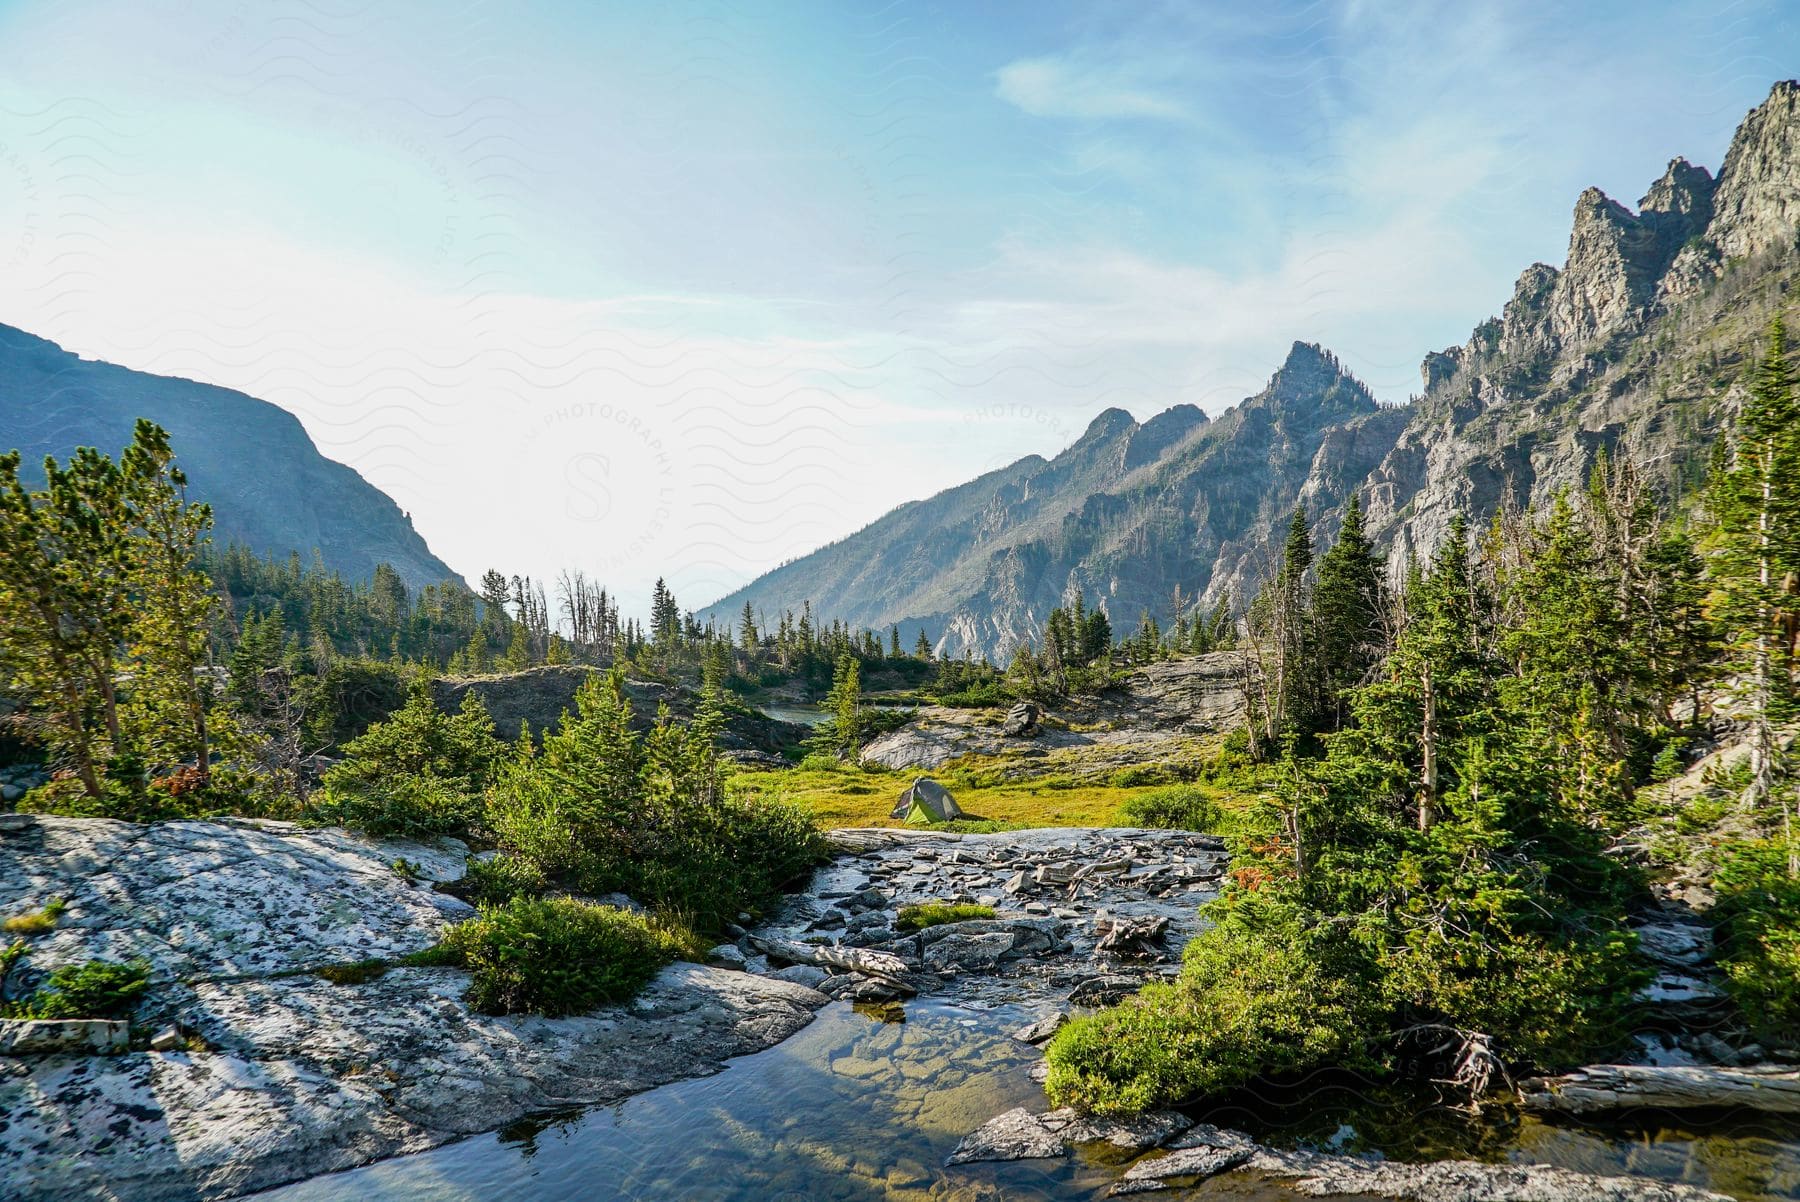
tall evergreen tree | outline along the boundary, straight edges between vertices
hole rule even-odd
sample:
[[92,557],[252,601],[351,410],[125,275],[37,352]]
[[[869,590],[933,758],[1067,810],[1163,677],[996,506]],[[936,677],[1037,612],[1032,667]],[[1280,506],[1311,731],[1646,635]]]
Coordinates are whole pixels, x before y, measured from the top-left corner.
[[1312,624],[1323,694],[1321,710],[1325,728],[1341,728],[1347,713],[1346,691],[1361,683],[1386,651],[1384,562],[1367,537],[1359,500],[1353,493],[1347,504],[1339,537],[1319,562],[1312,602]]
[[198,564],[212,524],[211,508],[186,500],[186,476],[175,464],[167,432],[141,418],[121,463],[132,522],[125,553],[134,609],[128,648],[135,665],[134,706],[150,716],[154,731],[168,733],[167,746],[146,746],[152,754],[194,761],[202,779],[211,771],[208,711],[211,701],[210,677],[203,671],[208,663],[210,621],[218,598]]
[[[1714,569],[1721,595],[1719,609],[1729,636],[1728,651],[1752,725],[1751,780],[1746,799],[1752,805],[1764,805],[1775,796],[1779,764],[1774,729],[1794,711],[1790,644],[1782,638],[1781,611],[1793,603],[1786,595],[1790,577],[1800,576],[1800,411],[1796,405],[1794,374],[1788,362],[1785,327],[1778,317],[1769,328],[1767,344],[1734,431],[1731,466],[1710,491],[1709,504],[1716,529]],[[1782,808],[1793,848],[1791,804]],[[1800,875],[1800,864],[1790,860],[1790,870]]]

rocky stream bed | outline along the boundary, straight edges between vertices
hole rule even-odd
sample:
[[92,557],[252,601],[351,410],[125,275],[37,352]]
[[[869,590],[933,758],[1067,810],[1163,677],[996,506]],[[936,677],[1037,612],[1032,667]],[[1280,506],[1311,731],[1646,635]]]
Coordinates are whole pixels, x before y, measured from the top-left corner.
[[[566,1019],[482,1016],[467,1009],[459,970],[398,967],[368,979],[334,985],[319,969],[418,951],[469,908],[433,886],[461,875],[468,851],[459,843],[393,843],[269,822],[132,824],[0,814],[0,902],[10,914],[62,896],[69,911],[31,950],[31,973],[87,957],[148,959],[155,983],[124,1054],[0,1056],[0,1197],[17,1200],[222,1198],[274,1187],[280,1200],[424,1198],[1082,1198],[1179,1188],[1244,1199],[1334,1195],[1432,1200],[1776,1197],[1800,1181],[1800,1154],[1778,1134],[1752,1189],[1717,1192],[1690,1169],[1640,1163],[1598,1137],[1534,1166],[1524,1146],[1495,1165],[1456,1160],[1416,1165],[1306,1150],[1173,1112],[1115,1125],[1048,1111],[1038,1084],[1042,1044],[1068,1010],[1109,1001],[1174,968],[1226,866],[1216,838],[1179,832],[1059,829],[970,836],[896,829],[835,832],[836,858],[765,920],[714,951],[711,965],[672,965],[633,1003]],[[897,928],[898,909],[918,901],[993,905],[996,917],[907,932]],[[145,1045],[148,1032],[178,1034],[159,1051]]]

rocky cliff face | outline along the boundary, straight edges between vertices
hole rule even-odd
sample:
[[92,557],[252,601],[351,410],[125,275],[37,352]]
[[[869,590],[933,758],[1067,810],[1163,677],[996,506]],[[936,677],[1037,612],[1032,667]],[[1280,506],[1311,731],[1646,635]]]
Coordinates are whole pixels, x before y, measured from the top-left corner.
[[1396,558],[1435,551],[1457,511],[1480,519],[1510,497],[1524,505],[1584,479],[1600,447],[1623,446],[1671,484],[1690,473],[1737,402],[1740,369],[1800,268],[1800,83],[1781,82],[1738,128],[1718,176],[1677,157],[1631,210],[1594,188],[1577,198],[1564,267],[1533,264],[1522,273],[1500,316],[1477,324],[1466,343],[1424,356],[1422,394],[1406,407],[1384,409],[1323,349],[1300,342],[1264,390],[1212,421],[1184,405],[1139,425],[1119,409],[1103,413],[1076,444],[1050,462],[1034,457],[889,515],[858,534],[769,574],[711,607],[720,620],[733,620],[747,598],[771,616],[809,600],[822,611],[877,628],[898,623],[908,644],[923,627],[943,654],[971,649],[1004,658],[1073,587],[1100,598],[1117,625],[1132,625],[1145,609],[1167,623],[1175,586],[1209,606],[1223,596],[1241,605],[1266,575],[1294,504],[1305,503],[1319,539],[1333,536],[1350,493],[1360,494],[1376,537]]
[[84,359],[48,341],[7,326],[0,326],[0,450],[22,450],[25,474],[41,476],[38,466],[46,455],[65,457],[82,444],[114,454],[129,443],[136,418],[147,417],[167,429],[194,496],[214,506],[216,544],[243,543],[262,553],[319,552],[327,565],[356,580],[367,580],[381,561],[391,564],[413,589],[455,578],[457,573],[435,556],[395,502],[348,467],[323,456],[294,416],[270,403],[231,390]]

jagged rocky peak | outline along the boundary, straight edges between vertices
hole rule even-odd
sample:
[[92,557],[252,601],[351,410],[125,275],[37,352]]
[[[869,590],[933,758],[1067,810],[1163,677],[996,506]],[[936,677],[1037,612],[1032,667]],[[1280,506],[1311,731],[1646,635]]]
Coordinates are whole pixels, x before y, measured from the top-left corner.
[[[1503,307],[1495,349],[1507,358],[1521,363],[1530,362],[1553,351],[1546,320],[1550,297],[1560,274],[1556,268],[1543,263],[1534,263],[1523,271],[1516,282],[1513,296]],[[1479,328],[1471,341],[1471,349],[1478,351],[1488,349],[1480,337],[1482,332]]]
[[1678,219],[1684,230],[1683,239],[1704,229],[1712,215],[1715,180],[1707,169],[1690,164],[1685,158],[1677,157],[1670,162],[1666,171],[1639,201],[1640,218],[1662,217],[1666,219]]
[[1427,353],[1420,367],[1423,389],[1428,394],[1455,376],[1466,360],[1467,352],[1464,347],[1457,346]]
[[1317,344],[1295,341],[1283,364],[1273,375],[1264,391],[1251,401],[1262,401],[1284,413],[1310,413],[1325,417],[1343,417],[1375,410],[1379,407],[1365,386],[1346,370],[1336,356]]
[[1090,444],[1115,437],[1136,428],[1137,423],[1131,414],[1123,408],[1109,407],[1095,417],[1071,450],[1084,444]]
[[1728,260],[1747,258],[1778,248],[1794,249],[1800,224],[1800,82],[1791,80],[1777,83],[1764,103],[1749,112],[1736,131],[1708,198],[1708,220],[1685,239],[1665,277],[1660,291],[1665,299],[1678,298],[1716,277]]
[[1790,80],[1775,84],[1768,99],[1748,115],[1736,132],[1724,162],[1713,198],[1714,217],[1707,236],[1724,257],[1747,256],[1777,245],[1794,243],[1800,222],[1800,82]]
[[1132,432],[1126,453],[1125,464],[1128,468],[1152,461],[1195,431],[1209,424],[1208,416],[1196,406],[1184,403],[1176,405],[1152,417]]
[[1595,187],[1583,191],[1576,205],[1567,262],[1551,294],[1548,317],[1555,346],[1577,348],[1621,326],[1654,298],[1657,282],[1680,243],[1672,245],[1661,235],[1660,222],[1645,222]]

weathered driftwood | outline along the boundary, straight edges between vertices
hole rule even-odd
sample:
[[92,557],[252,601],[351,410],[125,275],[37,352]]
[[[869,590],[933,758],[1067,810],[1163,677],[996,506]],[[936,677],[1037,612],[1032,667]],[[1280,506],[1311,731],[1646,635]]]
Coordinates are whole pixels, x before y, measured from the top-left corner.
[[1674,1110],[1742,1107],[1770,1113],[1800,1114],[1800,1070],[1772,1066],[1736,1067],[1593,1065],[1557,1077],[1530,1079],[1520,1085],[1521,1100],[1528,1108],[1586,1114],[1645,1108]]
[[835,970],[856,972],[882,981],[910,995],[917,992],[911,967],[900,957],[876,950],[828,945],[813,945],[751,935],[748,939],[752,946],[772,958],[796,964],[807,964]]

